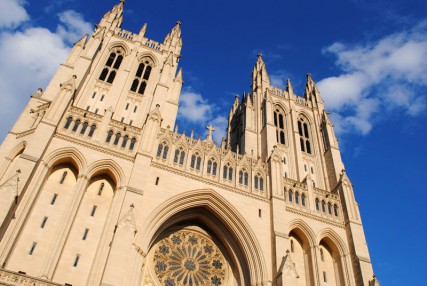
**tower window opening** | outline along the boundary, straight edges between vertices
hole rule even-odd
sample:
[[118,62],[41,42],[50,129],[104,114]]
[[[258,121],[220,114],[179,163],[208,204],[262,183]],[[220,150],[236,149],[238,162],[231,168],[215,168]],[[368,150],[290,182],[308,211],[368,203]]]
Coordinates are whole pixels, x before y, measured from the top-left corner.
[[107,80],[106,81],[111,84],[114,81],[117,71],[120,67],[123,57],[121,54],[122,52],[121,50],[117,48],[111,52],[109,57],[106,62],[105,66],[100,75],[99,80],[103,81]]
[[326,210],[326,205],[325,201],[322,200],[322,210],[325,214]]
[[86,239],[88,235],[89,230],[90,229],[86,228],[83,235],[82,240],[86,240]]
[[302,194],[301,198],[301,202],[302,206],[306,206],[306,198],[305,194]]
[[324,255],[323,250],[324,249],[320,248],[320,255],[321,261],[324,261]]
[[308,124],[305,119],[301,117],[298,121],[298,131],[300,138],[300,145],[301,151],[310,154],[312,154],[310,138],[309,129]]
[[288,193],[289,202],[292,202],[293,200],[293,192],[290,190]]
[[97,208],[97,207],[95,204],[92,208],[90,216],[91,215],[93,218],[96,212]]
[[157,177],[155,183],[155,185],[158,185],[159,183],[159,177]]
[[320,209],[320,203],[318,198],[316,198],[315,202],[316,210],[319,211]]
[[325,271],[323,271],[323,279],[326,284],[327,281],[327,275]]
[[125,107],[125,110],[128,110],[129,106],[129,103],[127,103]]
[[259,216],[261,219],[261,209],[259,209]]
[[88,135],[89,137],[93,137],[96,127],[96,126],[94,123],[92,126],[91,124],[90,130]]
[[264,184],[262,175],[259,172],[255,177],[254,179],[255,183],[255,189],[257,189],[261,191],[265,190],[264,189]]
[[164,141],[158,145],[157,153],[157,157],[165,160],[167,157],[168,150],[169,148],[166,142],[167,141]]
[[118,145],[119,141],[121,137],[121,134],[119,133],[117,133],[115,137],[115,139],[113,143],[114,145]]
[[152,62],[146,58],[140,63],[136,72],[135,77],[132,83],[130,90],[134,92],[137,92],[142,95],[144,94],[147,84],[147,82],[150,76],[152,68]]
[[127,143],[129,138],[128,135],[125,135],[123,138],[122,144],[121,147],[124,148],[126,147]]
[[95,114],[97,114],[99,110],[97,107],[95,110]]
[[88,124],[87,122],[84,122],[81,129],[80,134],[85,134],[86,130],[87,130]]
[[101,103],[102,102],[105,96],[106,95],[102,95],[100,99]]
[[291,252],[294,253],[295,249],[294,248],[294,242],[291,238],[290,244],[291,248]]
[[248,177],[248,172],[244,169],[243,169],[239,171],[239,184],[243,185],[248,186],[248,181],[249,181],[248,179],[249,175]]
[[73,266],[73,267],[77,267],[80,257],[80,254],[77,254],[74,261]]
[[207,173],[213,175],[211,176],[216,176],[217,164],[216,160],[213,158],[212,158],[208,161],[207,168]]
[[94,99],[96,95],[96,92],[93,93],[91,98]]
[[328,203],[328,212],[331,216],[332,214],[332,204],[330,203]]
[[68,117],[66,120],[66,122],[64,126],[65,129],[68,129],[72,122],[73,118],[72,117]]
[[295,195],[295,203],[298,204],[299,204],[300,196],[298,192],[296,192]]
[[284,145],[285,143],[285,133],[284,120],[284,116],[282,111],[278,109],[277,108],[274,112],[274,124],[276,128],[276,141],[279,143]]
[[228,163],[223,167],[223,179],[227,180],[232,181],[233,177],[233,170],[232,166]]
[[80,119],[76,120],[74,125],[72,129],[73,132],[76,132],[79,126],[81,121],[79,120]]
[[45,226],[48,219],[48,217],[44,216],[44,217],[40,226],[41,229],[42,227],[42,230]]
[[121,117],[121,121],[123,124],[124,120],[124,117]]
[[192,155],[191,159],[190,168],[195,169],[198,171],[200,170],[201,164],[201,158],[199,154],[199,153],[196,152],[196,153]]
[[52,198],[50,204],[53,205],[54,205],[58,196],[59,195],[55,193]]
[[86,111],[89,111],[90,107],[90,106],[89,104],[86,108]]
[[136,143],[136,138],[132,138],[131,141],[129,148],[130,151],[131,149],[131,152],[134,148]]
[[67,171],[64,171],[62,176],[59,182],[61,184],[63,184],[68,173]]
[[100,196],[102,194],[105,184],[103,183],[101,183],[98,191],[98,196]]
[[184,163],[185,156],[185,152],[183,148],[181,147],[179,147],[179,148],[175,150],[174,161],[174,163],[176,163],[182,166]]
[[37,242],[33,242],[29,252],[29,255],[33,255],[34,252],[37,245]]
[[133,111],[135,114],[137,110],[137,106],[135,106]]
[[106,141],[108,144],[110,142],[113,135],[113,131],[110,130],[107,134]]

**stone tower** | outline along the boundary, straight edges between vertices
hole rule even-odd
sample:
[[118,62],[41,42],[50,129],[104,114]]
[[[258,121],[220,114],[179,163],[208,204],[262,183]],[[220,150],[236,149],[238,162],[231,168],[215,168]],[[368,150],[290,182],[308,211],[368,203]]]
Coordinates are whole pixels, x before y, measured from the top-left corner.
[[180,22],[176,24],[161,43],[145,38],[146,24],[137,34],[121,29],[124,0],[120,2],[105,14],[91,36],[87,35],[77,42],[45,90],[36,91],[0,147],[0,285],[217,285],[333,285],[348,286],[379,285],[373,273],[360,216],[350,180],[345,172],[336,138],[318,89],[308,73],[304,97],[296,96],[289,81],[285,91],[272,86],[261,54],[252,73],[251,91],[236,98],[230,112],[227,137],[219,147],[212,140],[212,127],[204,140],[173,131],[183,79],[178,66],[182,44]]

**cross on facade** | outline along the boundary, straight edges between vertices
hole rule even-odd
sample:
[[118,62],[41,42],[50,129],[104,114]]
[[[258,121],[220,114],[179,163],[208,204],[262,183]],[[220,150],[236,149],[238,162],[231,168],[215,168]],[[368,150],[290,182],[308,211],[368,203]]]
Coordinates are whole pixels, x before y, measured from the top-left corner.
[[211,125],[209,125],[205,128],[208,130],[208,134],[206,139],[210,141],[212,141],[212,132],[215,131],[214,127]]

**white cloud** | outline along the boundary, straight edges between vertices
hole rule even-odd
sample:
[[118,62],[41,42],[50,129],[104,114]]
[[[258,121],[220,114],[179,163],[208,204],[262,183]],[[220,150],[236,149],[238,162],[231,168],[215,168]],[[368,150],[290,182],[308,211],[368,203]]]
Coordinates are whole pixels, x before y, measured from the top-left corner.
[[417,116],[426,109],[427,91],[427,21],[423,21],[406,31],[392,34],[375,42],[352,46],[341,43],[335,43],[327,48],[323,52],[332,54],[337,57],[336,64],[342,71],[340,75],[321,80],[318,84],[320,90],[328,108],[340,114],[335,115],[334,123],[338,126],[337,131],[344,132],[351,132],[355,131],[366,135],[371,129],[377,115],[385,116],[399,110],[410,116]]
[[198,132],[203,132],[206,137],[207,132],[201,126],[211,125],[215,128],[215,132],[213,134],[213,140],[220,144],[222,137],[225,137],[225,133],[228,123],[227,117],[217,114],[219,107],[215,104],[210,102],[199,93],[194,91],[192,87],[186,87],[180,95],[180,103],[178,116],[178,120],[184,121],[184,123],[190,123],[191,126],[196,128]]
[[[0,88],[2,92],[0,99],[0,113],[3,118],[9,118],[9,120],[4,120],[0,121],[0,139],[3,137],[25,105],[28,101],[30,95],[34,93],[38,87],[45,87],[50,79],[58,68],[60,63],[64,61],[71,48],[69,44],[72,39],[63,32],[69,31],[73,36],[80,31],[83,35],[89,24],[84,21],[81,15],[73,11],[66,11],[61,21],[63,24],[62,28],[54,32],[42,27],[31,27],[31,22],[26,22],[24,29],[6,30],[0,30],[0,54],[7,55],[0,58]],[[17,2],[23,10],[26,14],[22,2]]]
[[0,0],[0,28],[13,28],[26,21],[30,18],[23,6],[26,3],[22,0]]
[[84,34],[90,34],[92,31],[92,25],[84,20],[81,14],[71,10],[69,10],[58,14],[59,19],[62,25],[58,25],[57,30],[57,34],[62,38],[70,43],[74,43],[80,39],[81,39]]

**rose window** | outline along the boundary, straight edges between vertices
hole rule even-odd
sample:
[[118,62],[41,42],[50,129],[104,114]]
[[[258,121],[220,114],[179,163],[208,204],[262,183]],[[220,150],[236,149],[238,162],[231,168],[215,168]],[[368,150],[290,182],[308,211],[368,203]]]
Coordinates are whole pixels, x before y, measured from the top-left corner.
[[226,269],[222,253],[213,241],[205,235],[187,230],[181,230],[160,241],[156,246],[153,259],[154,263],[154,270],[162,285],[169,286],[179,286],[183,285],[196,286],[214,285],[215,286],[224,285]]

